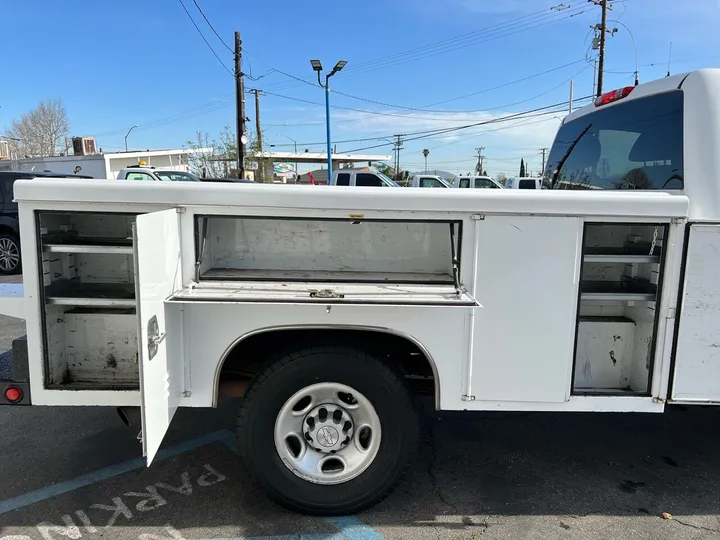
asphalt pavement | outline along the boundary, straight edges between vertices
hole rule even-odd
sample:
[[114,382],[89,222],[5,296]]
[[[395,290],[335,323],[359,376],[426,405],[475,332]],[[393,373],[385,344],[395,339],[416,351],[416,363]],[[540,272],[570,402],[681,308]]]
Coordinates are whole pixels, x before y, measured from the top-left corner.
[[[178,412],[157,462],[145,468],[136,429],[125,428],[112,407],[0,407],[0,540],[132,540],[259,539],[289,540],[470,539],[720,539],[720,408],[673,408],[665,414],[423,413],[423,444],[408,476],[390,497],[366,513],[339,519],[310,518],[293,514],[269,502],[252,484],[239,461],[232,431],[238,401],[227,401],[217,409],[183,409]],[[23,333],[22,321],[0,319],[0,350],[8,350],[12,338]]]

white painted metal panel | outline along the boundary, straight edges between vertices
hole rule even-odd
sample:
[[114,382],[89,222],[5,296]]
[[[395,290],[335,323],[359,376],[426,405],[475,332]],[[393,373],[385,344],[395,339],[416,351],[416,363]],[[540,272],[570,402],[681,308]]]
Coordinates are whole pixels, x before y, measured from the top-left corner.
[[477,401],[562,402],[569,398],[569,385],[573,358],[575,321],[577,304],[582,228],[582,220],[575,218],[520,216],[489,216],[477,224],[475,298],[482,307],[475,309],[471,385],[468,391]]
[[370,221],[336,221],[305,219],[272,219],[213,217],[208,218],[208,237],[205,255],[207,262],[216,269],[255,270],[264,276],[269,271],[283,270],[292,273],[307,272],[311,275],[315,273],[374,272],[394,275],[403,273],[452,275],[451,237],[449,223],[400,221],[403,215],[396,215],[397,221],[384,222]]
[[168,340],[182,340],[182,329],[179,324],[166,325],[165,300],[182,286],[179,220],[179,213],[177,208],[138,216],[135,228],[135,262],[137,270],[136,280],[138,293],[139,349],[142,405],[143,449],[149,466],[158,450],[180,401],[183,381],[183,364],[176,358],[169,358],[168,350],[173,347]]
[[211,302],[201,301],[169,302],[169,309],[183,308],[185,331],[193,334],[186,347],[186,357],[191,362],[192,378],[192,396],[183,400],[183,405],[205,407],[212,405],[221,361],[236,341],[259,331],[270,331],[274,329],[295,328],[299,330],[315,328],[373,330],[404,336],[420,345],[429,355],[440,381],[441,389],[438,398],[440,408],[454,410],[464,408],[460,398],[462,366],[467,362],[470,307],[458,306],[424,306],[333,305]]
[[679,401],[716,402],[720,401],[720,281],[717,276],[720,265],[720,224],[695,224],[690,227],[689,241],[685,265],[685,278],[675,356],[675,367],[671,398]]
[[237,213],[237,205],[247,208],[266,208],[265,215],[275,215],[278,209],[294,209],[293,216],[301,215],[309,210],[310,215],[318,216],[318,209],[329,218],[335,212],[346,217],[372,211],[382,211],[394,219],[402,212],[412,212],[416,216],[423,212],[510,213],[541,215],[561,215],[646,218],[686,217],[689,203],[688,197],[657,192],[621,192],[484,189],[462,190],[452,189],[428,189],[406,190],[362,187],[351,190],[311,188],[307,186],[217,183],[173,182],[99,182],[92,180],[18,180],[14,187],[15,198],[20,201],[40,201],[55,208],[58,202],[88,203],[96,205],[106,200],[119,205],[213,206]]
[[632,384],[634,375],[633,348],[635,341],[635,324],[629,319],[610,317],[580,320],[578,327],[578,334],[574,378],[575,390],[580,391],[597,389],[614,390],[631,388],[635,391],[642,391],[646,388],[635,388]]

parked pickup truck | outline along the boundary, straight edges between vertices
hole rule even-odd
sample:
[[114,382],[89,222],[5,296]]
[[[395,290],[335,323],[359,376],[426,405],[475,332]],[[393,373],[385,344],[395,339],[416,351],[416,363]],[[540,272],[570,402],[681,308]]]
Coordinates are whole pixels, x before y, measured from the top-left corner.
[[400,187],[397,183],[387,176],[380,172],[363,168],[356,168],[354,169],[342,169],[333,171],[329,185],[342,186],[375,187]]
[[543,179],[539,177],[511,177],[506,180],[505,187],[507,189],[543,189]]
[[453,184],[457,187],[465,189],[469,188],[472,189],[501,189],[504,187],[492,178],[487,176],[458,176]]
[[152,463],[178,407],[216,407],[221,396],[242,396],[236,426],[240,454],[250,474],[272,499],[302,513],[350,515],[384,498],[401,479],[420,441],[415,397],[427,391],[440,411],[663,412],[668,404],[720,404],[720,360],[717,331],[720,326],[720,119],[720,70],[701,70],[607,93],[564,119],[550,153],[544,190],[475,190],[461,195],[456,190],[310,189],[300,186],[127,182],[49,179],[18,180],[14,186],[21,227],[23,285],[4,285],[0,314],[25,318],[28,338],[13,343],[13,378],[0,382],[0,403],[24,406],[117,406],[128,421],[141,417],[143,452]]
[[441,177],[434,175],[414,175],[411,180],[409,187],[436,188],[452,188],[453,186],[451,183]]
[[144,166],[132,166],[118,171],[117,180],[133,180],[156,181],[187,181],[196,182],[201,180],[192,173],[170,169],[158,169],[154,167]]

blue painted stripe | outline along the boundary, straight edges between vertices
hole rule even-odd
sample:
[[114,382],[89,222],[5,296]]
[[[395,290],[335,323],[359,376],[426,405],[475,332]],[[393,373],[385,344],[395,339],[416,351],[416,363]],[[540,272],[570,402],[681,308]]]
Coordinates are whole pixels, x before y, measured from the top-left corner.
[[[0,515],[53,497],[62,494],[144,467],[146,463],[145,458],[136,458],[126,462],[108,467],[77,477],[73,479],[46,487],[0,502]],[[233,434],[227,430],[221,430],[160,450],[157,455],[156,460],[166,459],[201,447],[216,442],[222,442],[227,444],[228,440],[233,440]]]
[[340,533],[328,533],[326,534],[299,534],[276,536],[248,537],[223,538],[203,539],[204,540],[347,540],[349,538]]
[[344,538],[348,540],[383,540],[384,537],[379,533],[364,523],[356,516],[347,516],[343,517],[326,518],[326,521],[338,528]]

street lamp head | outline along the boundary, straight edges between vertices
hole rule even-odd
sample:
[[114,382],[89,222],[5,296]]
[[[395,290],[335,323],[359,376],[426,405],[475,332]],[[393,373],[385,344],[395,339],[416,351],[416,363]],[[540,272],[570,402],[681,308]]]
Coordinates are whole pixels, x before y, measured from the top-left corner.
[[347,65],[347,61],[341,60],[337,62],[337,63],[333,69],[333,73],[336,73],[340,71]]
[[310,62],[313,69],[314,70],[319,72],[323,70],[322,65],[320,61],[318,60],[311,60]]

